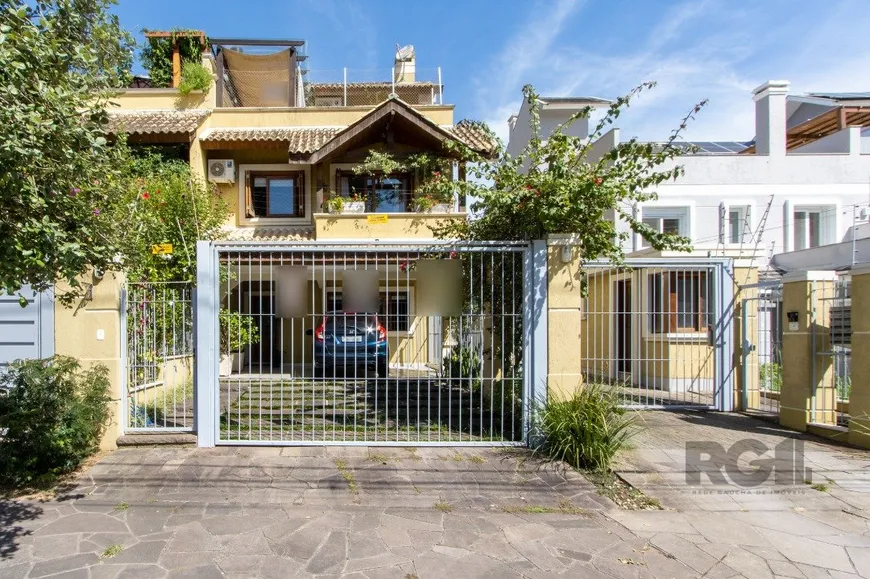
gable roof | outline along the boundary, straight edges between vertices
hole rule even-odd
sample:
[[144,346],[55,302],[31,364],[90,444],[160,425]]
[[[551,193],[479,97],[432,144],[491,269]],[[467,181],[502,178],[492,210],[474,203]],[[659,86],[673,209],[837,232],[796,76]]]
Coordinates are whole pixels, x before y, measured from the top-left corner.
[[313,164],[335,156],[352,148],[371,143],[376,138],[380,138],[383,130],[391,134],[394,129],[398,129],[410,136],[423,148],[432,148],[441,147],[446,141],[454,141],[465,145],[481,153],[489,153],[492,149],[480,150],[480,146],[486,144],[480,135],[471,136],[473,132],[470,127],[459,128],[459,134],[438,125],[407,103],[397,98],[390,98],[338,133],[310,156],[309,162]]
[[203,109],[176,110],[172,109],[152,109],[148,110],[108,110],[108,133],[114,134],[125,133],[133,135],[162,134],[185,135],[188,140],[192,140],[196,130],[205,118],[211,114],[211,110]]

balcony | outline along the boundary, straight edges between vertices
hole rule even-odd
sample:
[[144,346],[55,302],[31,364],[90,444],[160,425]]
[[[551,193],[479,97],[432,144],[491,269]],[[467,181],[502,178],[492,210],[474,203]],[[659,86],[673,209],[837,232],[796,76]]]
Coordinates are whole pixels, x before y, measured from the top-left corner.
[[316,239],[391,239],[433,238],[434,234],[430,226],[434,226],[446,220],[467,218],[464,209],[458,202],[448,203],[435,203],[406,190],[376,190],[352,197],[343,197],[343,207],[330,206],[329,200],[324,202],[324,212],[314,214]]

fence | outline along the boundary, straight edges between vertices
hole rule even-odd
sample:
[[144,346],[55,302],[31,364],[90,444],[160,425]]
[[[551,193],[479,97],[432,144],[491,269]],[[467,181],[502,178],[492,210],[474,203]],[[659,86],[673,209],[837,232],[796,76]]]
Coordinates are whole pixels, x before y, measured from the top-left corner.
[[851,390],[851,279],[848,275],[840,275],[831,281],[815,281],[812,285],[811,303],[812,367],[814,387],[810,418],[810,422],[817,424],[847,426],[849,417],[848,407]]
[[443,104],[443,87],[440,68],[403,69],[395,68],[363,70],[346,68],[334,70],[302,69],[292,72],[288,69],[252,70],[226,68],[223,81],[218,83],[220,106],[235,107],[313,107],[375,106],[383,102],[393,95],[412,105]]
[[[200,245],[200,303],[198,307],[201,335],[213,337],[201,343],[201,350],[216,352],[210,361],[200,357],[202,388],[210,388],[217,444],[516,444],[525,440],[530,383],[524,362],[528,308],[526,297],[528,246],[523,244],[380,243],[376,245],[310,244]],[[203,295],[204,280],[210,280],[208,296]]]
[[160,431],[192,431],[194,427],[194,395],[193,382],[194,360],[193,289],[190,283],[148,283],[127,283],[123,294],[124,306],[122,310],[122,334],[125,338],[126,390],[124,425],[125,432]]
[[588,296],[585,301],[580,323],[582,376],[586,383],[597,382],[615,391],[624,405],[639,407],[701,407],[730,409],[730,394],[731,369],[725,365],[732,347],[730,302],[733,291],[732,279],[726,276],[727,261],[629,259],[624,267],[615,267],[607,263],[586,264]]

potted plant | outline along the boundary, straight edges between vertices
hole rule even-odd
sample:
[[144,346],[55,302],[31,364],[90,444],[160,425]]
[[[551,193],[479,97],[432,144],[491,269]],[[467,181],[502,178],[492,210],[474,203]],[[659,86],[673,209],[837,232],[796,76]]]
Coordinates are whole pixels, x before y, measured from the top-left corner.
[[344,198],[339,195],[332,194],[329,198],[324,201],[323,206],[327,213],[334,214],[341,214],[345,204]]
[[259,343],[260,339],[257,327],[253,316],[222,309],[219,315],[220,329],[220,357],[219,376],[229,376],[234,372],[239,373],[244,366],[245,349],[248,345]]
[[365,213],[365,200],[364,196],[356,192],[352,192],[350,196],[346,199],[341,213]]
[[448,213],[452,212],[453,207],[451,203],[437,195],[429,194],[424,195],[415,196],[412,202],[413,209],[417,212],[422,213]]

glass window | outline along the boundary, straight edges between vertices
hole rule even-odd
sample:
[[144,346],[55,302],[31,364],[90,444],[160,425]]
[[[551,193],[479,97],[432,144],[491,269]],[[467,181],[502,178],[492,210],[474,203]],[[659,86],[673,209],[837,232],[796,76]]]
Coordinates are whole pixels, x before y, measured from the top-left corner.
[[[379,310],[378,315],[380,323],[389,331],[407,332],[410,326],[409,293],[406,289],[381,291],[379,297]],[[326,298],[326,305],[327,311],[342,311],[342,294],[338,292],[328,292]]]
[[833,208],[817,207],[819,208],[800,208],[794,211],[794,250],[813,248],[827,243],[828,231],[833,229],[831,221],[836,216]]
[[708,321],[709,290],[705,272],[671,272],[651,275],[649,279],[650,286],[649,297],[649,328],[652,333],[700,332],[706,330]]
[[[678,235],[685,234],[687,221],[688,212],[682,208],[670,208],[664,209],[652,207],[643,210],[642,223],[643,223],[659,233],[674,234]],[[649,246],[648,241],[644,239],[644,245]]]
[[358,175],[350,173],[340,173],[339,178],[339,189],[343,197],[356,197],[365,202],[367,211],[385,213],[407,212],[413,193],[412,180],[411,174],[380,175]]
[[249,215],[256,217],[305,217],[304,196],[302,186],[302,172],[269,174],[252,173],[250,177],[248,199]]

